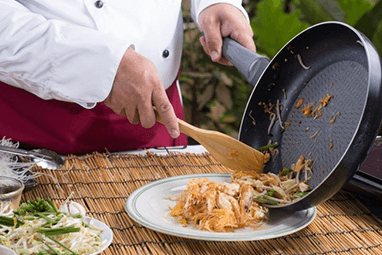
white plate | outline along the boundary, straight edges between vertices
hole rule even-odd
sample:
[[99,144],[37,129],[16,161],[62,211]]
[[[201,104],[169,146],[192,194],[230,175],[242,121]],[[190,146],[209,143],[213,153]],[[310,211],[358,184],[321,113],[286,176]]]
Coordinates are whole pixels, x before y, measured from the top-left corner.
[[156,231],[171,235],[194,239],[222,241],[240,241],[259,240],[275,238],[291,234],[304,228],[312,222],[316,215],[316,207],[301,211],[295,212],[287,212],[279,210],[271,210],[269,216],[269,220],[258,229],[246,228],[224,233],[216,232],[202,231],[191,225],[184,227],[178,222],[176,218],[169,215],[169,206],[173,207],[176,203],[165,198],[179,194],[186,189],[186,184],[193,178],[207,178],[212,181],[221,182],[230,182],[230,174],[198,174],[196,175],[185,175],[158,180],[141,187],[133,192],[126,201],[125,208],[130,217],[141,225]]
[[3,255],[16,255],[16,253],[10,248],[6,246],[2,245],[0,245],[0,254]]
[[[85,216],[83,219],[83,222],[88,225],[92,225],[98,228],[102,229],[102,231],[100,235],[100,238],[104,241],[105,245],[104,247],[96,252],[86,255],[95,255],[99,254],[107,248],[111,244],[113,237],[113,233],[111,229],[104,223],[96,219],[89,217]],[[16,254],[13,250],[9,248],[2,245],[0,245],[0,255],[9,255]],[[4,253],[7,252],[9,253]]]
[[105,245],[102,249],[87,255],[95,255],[99,254],[107,248],[112,242],[113,237],[113,233],[111,229],[104,223],[96,219],[89,217],[85,216],[82,221],[86,224],[91,224],[101,229],[102,229],[102,231],[100,235],[100,238],[104,241]]

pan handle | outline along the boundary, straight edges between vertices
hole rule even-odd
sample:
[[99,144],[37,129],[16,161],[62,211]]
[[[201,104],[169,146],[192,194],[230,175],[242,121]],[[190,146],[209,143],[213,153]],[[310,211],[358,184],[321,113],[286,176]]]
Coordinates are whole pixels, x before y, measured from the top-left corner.
[[240,72],[247,80],[252,86],[255,86],[268,65],[269,61],[266,57],[260,55],[244,47],[234,40],[226,36],[223,40],[223,53],[224,57],[232,63]]

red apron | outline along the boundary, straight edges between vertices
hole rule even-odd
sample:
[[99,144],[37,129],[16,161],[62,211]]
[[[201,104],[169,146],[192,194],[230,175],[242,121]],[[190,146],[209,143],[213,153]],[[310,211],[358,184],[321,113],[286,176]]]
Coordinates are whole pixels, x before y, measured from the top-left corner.
[[[176,146],[187,145],[187,137],[182,133],[178,139],[172,139],[168,133],[164,125],[157,123],[150,129],[145,129],[139,124],[131,124],[126,117],[119,116],[102,103],[98,103],[94,109],[86,109],[77,104],[55,100],[44,100],[26,91],[0,82],[0,137],[10,138],[15,142],[20,142],[20,147],[29,149],[34,148],[43,148],[52,150],[62,154],[84,154],[96,151],[101,152],[109,151],[110,152],[130,150],[140,148],[146,148]],[[176,81],[166,92],[178,118],[185,119],[176,83]]]

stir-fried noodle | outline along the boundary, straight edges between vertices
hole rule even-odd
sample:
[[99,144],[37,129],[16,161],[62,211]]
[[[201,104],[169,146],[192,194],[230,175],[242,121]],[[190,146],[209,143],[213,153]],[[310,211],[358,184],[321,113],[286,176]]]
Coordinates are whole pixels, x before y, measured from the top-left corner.
[[235,229],[247,227],[256,228],[266,220],[268,209],[263,204],[279,205],[290,203],[306,195],[311,188],[307,183],[310,179],[312,174],[311,166],[312,160],[305,160],[303,156],[300,156],[297,162],[289,168],[284,168],[279,174],[269,173],[241,172],[236,172],[231,175],[231,183],[217,182],[210,181],[206,178],[199,178],[191,179],[187,185],[187,189],[180,195],[176,204],[171,211],[171,216],[177,217],[179,222],[185,226],[192,224],[202,230],[221,232],[233,231]]

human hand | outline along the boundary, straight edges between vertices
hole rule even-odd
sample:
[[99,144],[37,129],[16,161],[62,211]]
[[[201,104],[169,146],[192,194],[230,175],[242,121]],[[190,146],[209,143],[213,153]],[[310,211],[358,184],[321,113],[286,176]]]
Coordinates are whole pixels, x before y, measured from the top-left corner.
[[227,65],[231,64],[222,54],[222,38],[229,36],[245,47],[255,52],[256,48],[253,39],[253,32],[251,27],[242,12],[233,5],[221,3],[219,4],[212,5],[202,11],[199,16],[199,24],[204,34],[204,35],[200,37],[200,41],[205,52],[211,57],[212,61]]
[[178,137],[180,133],[176,115],[163,86],[157,70],[152,62],[143,56],[135,52],[134,47],[129,47],[125,53],[119,65],[112,89],[109,95],[104,101],[105,105],[112,109],[115,113],[122,116],[126,116],[130,123],[136,124],[140,123],[144,128],[150,128],[156,123],[156,119],[153,107],[155,107],[163,121],[169,133],[174,139]]

